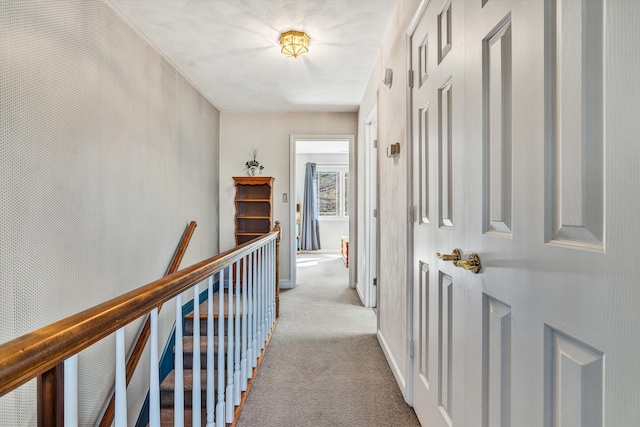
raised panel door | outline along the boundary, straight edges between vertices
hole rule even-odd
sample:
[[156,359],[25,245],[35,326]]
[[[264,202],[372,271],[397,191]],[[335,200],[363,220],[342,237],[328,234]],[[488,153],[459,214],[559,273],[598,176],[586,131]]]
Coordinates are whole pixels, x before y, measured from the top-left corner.
[[424,425],[437,426],[464,425],[464,293],[455,280],[453,263],[437,258],[436,252],[449,253],[456,247],[452,244],[464,230],[461,215],[464,201],[459,176],[462,165],[464,138],[464,73],[463,61],[465,48],[463,23],[465,2],[459,0],[430,2],[422,12],[419,23],[411,36],[411,60],[414,71],[414,87],[412,93],[413,170],[415,211],[416,221],[413,225],[413,305],[412,309],[414,352],[412,379],[413,405],[418,417]]
[[[464,54],[456,57],[457,3],[453,1],[443,17],[438,15],[448,7],[433,0],[412,35],[412,65],[420,69],[412,93],[414,203],[418,214],[414,229],[413,327],[416,352],[413,373],[413,405],[423,425],[500,426],[634,426],[640,419],[640,366],[634,361],[640,347],[637,337],[640,266],[635,243],[640,240],[640,193],[639,178],[640,90],[635,73],[640,64],[640,33],[635,23],[640,17],[640,2],[621,0],[594,1],[588,0],[463,0]],[[483,265],[478,273],[447,265],[431,254],[460,247],[464,259],[477,252]],[[457,58],[443,76],[437,74],[448,58]],[[457,111],[459,95],[464,112]],[[435,53],[424,55],[435,44]],[[451,134],[450,155],[447,137]],[[445,95],[451,89],[452,101]]]

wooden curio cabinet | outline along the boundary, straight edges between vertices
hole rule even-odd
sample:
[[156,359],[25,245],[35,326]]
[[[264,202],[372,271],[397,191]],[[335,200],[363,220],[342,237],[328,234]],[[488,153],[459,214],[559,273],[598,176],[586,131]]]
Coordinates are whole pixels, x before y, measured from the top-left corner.
[[237,245],[244,243],[271,231],[273,226],[272,208],[273,200],[273,177],[251,176],[245,177],[233,177],[236,189],[235,204],[235,236]]

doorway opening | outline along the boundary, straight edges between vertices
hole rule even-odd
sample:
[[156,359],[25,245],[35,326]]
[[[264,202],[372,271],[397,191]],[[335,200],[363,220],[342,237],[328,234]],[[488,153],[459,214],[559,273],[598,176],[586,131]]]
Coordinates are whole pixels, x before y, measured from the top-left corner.
[[[304,211],[306,165],[310,163],[315,165],[317,217],[319,248],[309,252],[328,257],[343,257],[343,245],[349,243],[351,232],[351,224],[354,219],[350,214],[352,210],[351,196],[354,186],[351,174],[353,135],[290,135],[290,215],[291,273],[291,286],[296,287],[297,256],[307,248],[302,241],[305,216]],[[344,253],[345,269],[348,275],[349,252]]]
[[367,116],[363,124],[363,141],[358,150],[358,162],[357,221],[356,231],[357,235],[357,259],[353,259],[356,266],[356,273],[355,286],[363,306],[373,308],[377,314],[376,308],[379,297],[378,275],[379,255],[379,243],[378,204],[378,183],[377,110],[375,106]]

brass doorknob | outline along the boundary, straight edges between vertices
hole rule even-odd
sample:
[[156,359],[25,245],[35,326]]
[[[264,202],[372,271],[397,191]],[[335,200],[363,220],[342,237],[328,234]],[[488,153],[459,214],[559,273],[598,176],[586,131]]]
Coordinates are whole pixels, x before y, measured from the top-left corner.
[[468,270],[477,275],[481,267],[481,263],[478,254],[474,253],[469,255],[468,260],[459,260],[454,262],[455,267],[460,267],[466,270]]
[[436,256],[444,261],[453,261],[455,265],[457,261],[460,260],[461,252],[459,249],[454,249],[452,254],[444,254],[436,253]]

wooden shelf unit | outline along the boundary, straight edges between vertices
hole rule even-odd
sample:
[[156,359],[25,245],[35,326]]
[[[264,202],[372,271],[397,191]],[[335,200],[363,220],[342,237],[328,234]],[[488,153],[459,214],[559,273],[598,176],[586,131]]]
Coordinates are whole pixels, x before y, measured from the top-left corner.
[[235,207],[235,236],[237,245],[244,243],[271,231],[273,226],[273,211],[272,207],[273,203],[273,177],[251,176],[245,177],[233,177],[235,188],[236,186]]

